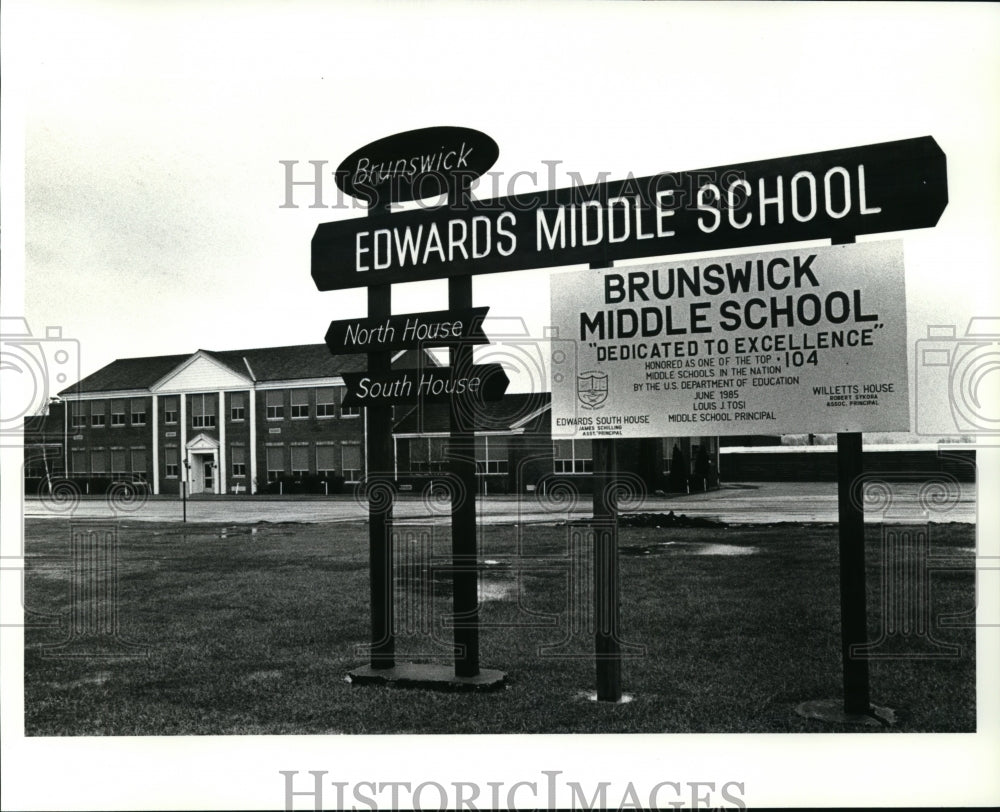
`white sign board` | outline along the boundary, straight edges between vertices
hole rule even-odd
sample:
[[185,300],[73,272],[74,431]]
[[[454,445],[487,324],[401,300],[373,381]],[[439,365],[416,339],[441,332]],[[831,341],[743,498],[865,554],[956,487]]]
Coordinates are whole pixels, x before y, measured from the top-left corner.
[[669,259],[658,263],[556,274],[551,277],[552,324],[556,329],[552,347],[552,428],[554,437],[641,437],[909,430],[903,250],[901,240],[694,259]]

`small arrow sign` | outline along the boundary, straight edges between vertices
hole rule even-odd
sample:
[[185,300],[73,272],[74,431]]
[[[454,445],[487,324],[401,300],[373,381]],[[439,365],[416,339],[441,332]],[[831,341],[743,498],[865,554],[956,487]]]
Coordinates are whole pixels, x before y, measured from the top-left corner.
[[332,321],[325,337],[326,344],[334,355],[433,347],[438,346],[453,346],[457,343],[484,344],[490,343],[482,329],[482,322],[490,307],[478,307],[465,310],[443,310],[391,316],[387,318],[360,318]]
[[509,384],[509,379],[501,364],[482,364],[469,367],[461,371],[451,367],[399,370],[384,374],[344,373],[343,377],[348,390],[342,403],[346,406],[384,406],[404,403],[431,402],[446,402],[453,399],[463,400],[496,401],[502,398]]

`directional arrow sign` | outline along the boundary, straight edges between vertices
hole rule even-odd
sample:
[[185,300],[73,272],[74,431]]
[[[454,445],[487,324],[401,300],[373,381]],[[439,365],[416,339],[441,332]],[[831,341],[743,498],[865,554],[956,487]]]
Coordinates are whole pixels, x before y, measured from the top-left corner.
[[434,311],[392,316],[385,318],[360,318],[332,321],[324,340],[334,355],[443,346],[453,346],[460,341],[470,344],[487,344],[488,339],[482,330],[482,322],[488,311],[488,306],[463,310]]
[[509,379],[501,364],[473,365],[466,370],[459,370],[449,367],[403,370],[396,370],[385,374],[344,373],[343,377],[348,390],[342,403],[346,406],[366,406],[424,402],[445,402],[453,399],[464,400],[496,401],[502,398],[509,384]]
[[326,290],[591,262],[599,262],[933,227],[948,203],[946,156],[931,136],[920,138],[573,187],[438,207],[378,214],[319,225],[312,240],[312,276],[319,290]]

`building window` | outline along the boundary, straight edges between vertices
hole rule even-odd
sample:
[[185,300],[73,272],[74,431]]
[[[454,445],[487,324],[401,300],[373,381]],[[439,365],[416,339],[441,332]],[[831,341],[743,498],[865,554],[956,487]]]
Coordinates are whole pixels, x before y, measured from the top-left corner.
[[116,477],[126,474],[126,451],[123,449],[111,449],[111,469],[112,475]]
[[283,446],[269,446],[265,447],[267,474],[268,481],[275,481],[284,474],[284,450]]
[[106,466],[107,462],[106,453],[104,450],[91,450],[91,472],[95,474],[102,474],[106,473]]
[[593,469],[592,456],[592,440],[555,440],[554,445],[554,473],[572,474],[591,473]]
[[411,473],[432,473],[445,471],[447,467],[445,462],[447,438],[430,437],[432,438],[413,438],[403,442],[408,442],[409,463],[408,468]]
[[84,428],[87,424],[87,418],[82,404],[78,402],[71,403],[71,414],[70,423],[73,428]]
[[165,472],[166,478],[178,478],[179,474],[179,450],[175,447],[168,447],[164,449]]
[[308,454],[308,445],[296,445],[291,447],[291,472],[294,477],[303,477],[309,473]]
[[337,388],[338,394],[338,401],[341,405],[341,417],[347,418],[350,417],[356,417],[360,415],[360,407],[354,406],[343,406],[343,400],[347,393],[347,389],[345,385]]
[[82,474],[87,473],[87,458],[86,451],[81,449],[74,449],[71,453],[71,469],[73,474]]
[[336,474],[336,447],[332,445],[316,445],[316,463],[317,473],[321,476],[331,476]]
[[291,393],[291,417],[294,419],[309,418],[308,390],[293,390]]
[[146,453],[145,448],[133,448],[131,451],[131,461],[133,474],[145,475],[147,473],[146,462]]
[[117,400],[112,400],[111,411],[111,426],[116,427],[126,425],[125,404],[124,400]]
[[144,426],[146,423],[146,409],[144,399],[133,399],[131,402],[131,425],[136,426]]
[[344,442],[341,447],[342,467],[342,473],[346,481],[353,483],[360,481],[361,473],[361,449],[359,443],[348,443]]
[[104,427],[106,424],[106,416],[104,410],[104,406],[102,401],[96,401],[91,404],[91,425],[94,427]]
[[284,415],[284,406],[283,391],[268,391],[265,393],[266,415],[266,419],[271,420],[283,419]]
[[246,394],[241,392],[237,392],[230,395],[230,420],[236,422],[245,420],[246,398]]
[[508,474],[508,440],[504,437],[483,437],[475,437],[476,473],[481,475],[494,474]]
[[322,418],[331,418],[336,416],[336,393],[333,387],[316,388],[316,405],[317,417]]
[[412,438],[405,441],[408,445],[408,468],[411,473],[426,473],[429,469],[429,446],[430,438]]
[[207,428],[211,429],[216,427],[216,410],[217,396],[210,394],[200,394],[191,396],[190,404],[192,411],[192,428]]
[[178,401],[177,397],[166,397],[164,400],[164,424],[176,424],[178,421]]
[[244,478],[246,475],[246,450],[244,446],[232,445],[230,451],[232,470],[232,476],[235,478]]

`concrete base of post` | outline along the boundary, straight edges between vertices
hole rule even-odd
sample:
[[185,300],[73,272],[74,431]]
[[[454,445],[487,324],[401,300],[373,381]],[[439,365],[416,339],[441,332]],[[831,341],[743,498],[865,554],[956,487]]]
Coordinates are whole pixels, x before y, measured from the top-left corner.
[[373,669],[369,664],[352,670],[348,674],[348,680],[355,685],[386,685],[394,687],[450,691],[489,691],[502,689],[506,682],[506,673],[498,670],[488,669],[481,669],[478,675],[471,677],[456,677],[453,665],[407,663],[384,669]]
[[845,711],[843,699],[827,699],[803,702],[795,708],[796,713],[804,718],[839,724],[856,726],[887,727],[893,725],[897,720],[895,712],[890,708],[874,705],[870,707],[869,713],[849,713]]

